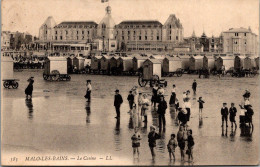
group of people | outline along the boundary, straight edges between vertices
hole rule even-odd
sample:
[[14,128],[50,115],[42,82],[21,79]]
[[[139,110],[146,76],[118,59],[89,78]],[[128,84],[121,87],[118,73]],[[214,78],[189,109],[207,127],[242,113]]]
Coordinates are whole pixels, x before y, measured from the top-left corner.
[[[243,95],[243,103],[239,105],[241,110],[240,117],[240,123],[244,125],[246,124],[244,123],[249,123],[249,126],[252,126],[252,117],[254,113],[253,108],[252,110],[252,105],[251,105],[249,100],[251,93],[247,90],[245,90],[245,92]],[[227,103],[223,103],[223,107],[221,108],[222,124],[221,126],[224,127],[225,122],[226,123],[226,127],[228,127],[228,116],[229,114],[229,119],[231,124],[231,128],[233,128],[233,124],[237,129],[236,119],[235,119],[237,112],[237,108],[235,107],[235,103],[231,103],[231,106],[228,110]]]
[[[156,147],[156,140],[161,138],[160,134],[161,130],[165,131],[166,123],[165,119],[165,115],[167,107],[168,107],[164,97],[164,91],[163,87],[162,87],[157,84],[155,84],[152,89],[151,103],[147,97],[147,94],[142,94],[144,93],[138,91],[137,87],[134,87],[129,93],[127,98],[129,105],[130,111],[135,111],[136,107],[138,107],[137,111],[142,113],[140,115],[145,117],[143,122],[147,122],[147,111],[150,104],[158,114],[159,126],[159,133],[156,132],[155,126],[150,126],[150,131],[148,135],[148,142],[153,160],[155,156],[154,148]],[[169,154],[170,159],[175,159],[175,149],[178,145],[180,147],[181,155],[181,160],[184,160],[185,152],[188,156],[189,160],[192,160],[193,158],[192,150],[194,145],[194,140],[192,136],[192,130],[187,128],[187,123],[190,119],[191,101],[190,92],[188,89],[183,95],[183,107],[180,107],[179,101],[176,97],[176,86],[174,83],[171,92],[171,96],[169,101],[169,105],[174,111],[178,111],[178,118],[180,122],[180,127],[179,131],[177,135],[177,142],[176,139],[176,135],[171,133],[170,139],[167,146]],[[141,140],[140,134],[138,132],[138,127],[135,127],[133,136],[131,137],[134,156],[137,153],[139,157],[140,140]],[[202,113],[203,105],[204,101],[201,96],[198,101],[199,103],[200,113]],[[193,81],[192,88],[195,95],[197,86],[196,80]]]

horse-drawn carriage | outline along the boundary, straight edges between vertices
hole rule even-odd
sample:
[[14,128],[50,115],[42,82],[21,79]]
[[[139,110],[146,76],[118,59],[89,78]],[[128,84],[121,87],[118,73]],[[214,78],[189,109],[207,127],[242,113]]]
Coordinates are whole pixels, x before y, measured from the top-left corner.
[[52,81],[60,81],[64,80],[68,81],[72,78],[68,75],[67,70],[67,59],[64,57],[48,57],[45,62],[45,67],[43,75],[43,79],[45,80]]
[[13,60],[11,57],[5,56],[1,56],[1,72],[2,70],[1,76],[3,83],[4,88],[8,88],[12,87],[13,89],[17,89],[19,85],[17,81],[19,81],[18,79],[14,79],[13,76],[13,72],[14,68],[13,70],[14,65]]
[[145,87],[149,81],[150,85],[151,88],[154,84],[156,84],[166,87],[168,82],[163,79],[161,79],[161,62],[159,60],[155,59],[147,59],[147,60],[143,62],[143,73],[142,73],[139,75],[138,82],[141,87]]

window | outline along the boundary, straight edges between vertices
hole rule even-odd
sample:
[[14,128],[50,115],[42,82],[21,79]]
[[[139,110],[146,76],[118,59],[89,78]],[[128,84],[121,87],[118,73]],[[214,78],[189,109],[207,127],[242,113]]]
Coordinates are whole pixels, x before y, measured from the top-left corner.
[[247,44],[245,41],[245,46]]
[[87,30],[88,36],[90,34],[89,30],[88,32]]
[[151,36],[151,40],[153,40],[153,36]]
[[171,34],[171,30],[170,29],[169,34]]
[[214,39],[212,39],[212,42],[214,42]]
[[82,39],[84,39],[84,36],[82,36]]
[[57,40],[57,36],[55,36],[55,40]]
[[128,35],[130,35],[130,31],[128,31]]
[[82,31],[82,34],[84,34],[84,31]]
[[171,40],[171,36],[169,36],[169,40]]
[[238,33],[235,33],[235,36],[238,36]]
[[157,40],[159,40],[159,36],[157,36]]
[[57,34],[57,31],[55,31],[55,34]]
[[128,36],[128,40],[130,40],[130,36]]
[[244,36],[246,36],[246,33],[244,33]]
[[134,31],[133,30],[134,34],[134,36],[136,32]]
[[145,36],[145,40],[147,40],[147,36]]
[[124,36],[122,36],[122,40],[124,40]]
[[66,34],[68,34],[68,31],[66,29]]
[[79,39],[78,35],[77,37],[77,41]]
[[46,33],[47,35],[47,30]]
[[60,36],[60,40],[62,40],[62,36]]
[[78,35],[78,30],[77,33]]
[[176,40],[178,40],[178,36],[176,36]]
[[139,36],[139,40],[141,40],[141,36]]
[[169,25],[169,28],[171,28],[171,25]]

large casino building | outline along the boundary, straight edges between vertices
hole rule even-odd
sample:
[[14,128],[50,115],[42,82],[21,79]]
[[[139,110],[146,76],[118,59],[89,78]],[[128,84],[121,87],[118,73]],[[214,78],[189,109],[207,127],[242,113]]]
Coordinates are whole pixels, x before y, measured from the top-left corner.
[[119,52],[160,53],[165,52],[169,53],[192,52],[202,52],[223,53],[240,54],[257,55],[258,51],[258,47],[257,35],[252,32],[250,28],[232,28],[227,31],[222,32],[218,37],[207,37],[205,33],[200,36],[196,36],[194,31],[190,37],[183,38],[183,33],[184,29],[179,19],[173,14],[170,15],[164,24],[163,24],[156,20],[131,20],[123,21],[119,24],[115,24],[111,12],[111,7],[107,6],[105,10],[106,14],[104,18],[98,24],[93,21],[76,21],[70,22],[66,21],[56,24],[54,18],[50,16],[42,25],[39,30],[39,40],[35,42],[35,45],[38,50],[44,50],[52,52],[82,53],[84,55],[88,55],[89,53],[112,52]]
[[87,21],[61,22],[60,24],[56,24],[54,18],[50,16],[42,25],[39,30],[39,40],[36,42],[38,46],[47,50],[82,51],[86,50],[97,51],[148,51],[154,51],[173,50],[173,47],[183,42],[183,27],[179,19],[174,14],[170,15],[165,24],[163,24],[156,20],[133,20],[123,21],[116,25],[111,14],[111,6],[106,6],[106,15],[98,24],[93,21]]

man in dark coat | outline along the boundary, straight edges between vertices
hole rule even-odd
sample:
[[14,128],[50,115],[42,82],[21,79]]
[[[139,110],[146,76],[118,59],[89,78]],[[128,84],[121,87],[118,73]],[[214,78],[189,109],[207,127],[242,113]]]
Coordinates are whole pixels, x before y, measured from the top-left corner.
[[134,99],[134,95],[133,95],[132,91],[130,91],[128,96],[127,99],[129,103],[130,110],[134,109],[133,108]]
[[223,103],[223,107],[221,108],[222,122],[222,128],[224,125],[224,120],[226,123],[226,127],[228,127],[227,121],[228,115],[228,108],[226,107],[227,103]]
[[122,96],[119,94],[119,90],[117,89],[115,92],[114,100],[114,104],[116,111],[117,116],[115,118],[119,119],[120,117],[120,107],[123,102]]
[[150,149],[152,156],[153,160],[155,156],[154,150],[154,147],[156,147],[156,140],[160,138],[160,135],[155,132],[155,128],[156,127],[152,126],[150,127],[150,131],[148,135],[148,141]]
[[232,129],[233,127],[233,122],[235,124],[235,128],[237,128],[237,125],[235,119],[237,111],[236,107],[234,105],[236,104],[232,103],[231,102],[231,106],[229,110],[229,115]]
[[197,83],[195,79],[192,85],[193,93],[196,94]]
[[166,125],[165,116],[165,112],[167,108],[167,102],[165,101],[163,96],[160,96],[160,99],[157,112],[159,116],[159,130],[161,130],[162,126],[163,123],[163,129],[165,129],[165,123]]
[[26,89],[25,88],[26,99],[30,99],[28,97],[29,95],[31,100],[32,96],[33,88],[34,79],[33,78],[35,77],[32,77],[27,80],[29,83]]

